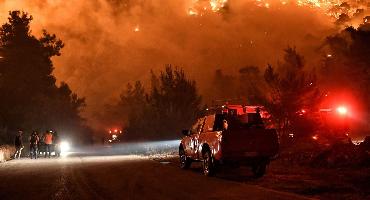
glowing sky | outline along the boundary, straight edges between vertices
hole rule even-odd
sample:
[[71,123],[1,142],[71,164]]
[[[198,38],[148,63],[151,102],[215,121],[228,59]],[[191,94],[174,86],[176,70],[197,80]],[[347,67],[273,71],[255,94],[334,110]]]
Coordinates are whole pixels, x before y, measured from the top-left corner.
[[206,89],[209,75],[216,69],[220,68],[231,73],[237,72],[239,68],[248,65],[257,65],[264,68],[267,63],[275,63],[280,57],[283,49],[289,45],[296,46],[298,50],[304,54],[308,61],[315,60],[315,54],[319,45],[326,36],[337,30],[333,24],[335,15],[330,14],[328,4],[335,5],[335,1],[304,0],[306,1],[260,0],[144,0],[31,0],[27,1],[17,0],[0,0],[0,19],[2,23],[6,21],[7,11],[16,9],[26,11],[33,15],[34,19],[32,25],[33,33],[37,35],[44,29],[55,34],[64,41],[66,45],[62,52],[62,56],[54,59],[55,65],[55,75],[59,81],[66,81],[81,96],[86,96],[88,106],[86,115],[91,117],[106,103],[113,102],[129,81],[142,80],[147,81],[150,69],[159,70],[166,64],[171,64],[184,67],[191,77],[198,81],[202,90]]

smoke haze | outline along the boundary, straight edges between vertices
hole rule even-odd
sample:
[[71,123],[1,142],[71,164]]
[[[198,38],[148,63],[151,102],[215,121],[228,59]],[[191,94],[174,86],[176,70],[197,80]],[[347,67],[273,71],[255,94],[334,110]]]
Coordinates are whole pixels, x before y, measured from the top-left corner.
[[6,22],[9,10],[23,10],[33,16],[32,29],[34,34],[40,35],[42,29],[55,34],[66,44],[61,57],[54,58],[55,74],[57,80],[67,82],[76,93],[87,98],[87,106],[85,114],[92,121],[94,113],[102,109],[104,104],[113,102],[117,98],[128,82],[138,80],[147,81],[150,69],[159,70],[166,64],[171,64],[183,67],[187,73],[199,83],[200,88],[204,91],[207,87],[208,75],[213,75],[215,69],[222,69],[228,73],[236,73],[239,68],[248,65],[256,65],[264,68],[267,63],[275,63],[282,56],[282,50],[288,46],[296,46],[299,52],[305,55],[307,62],[312,63],[318,59],[313,56],[325,36],[335,31],[332,18],[326,15],[323,10],[297,6],[293,4],[260,7],[256,5],[254,1],[236,0],[230,0],[227,8],[219,12],[204,10],[202,15],[188,15],[189,8],[194,6],[194,0],[90,0],[86,1],[80,0],[0,0],[0,17],[1,23]]

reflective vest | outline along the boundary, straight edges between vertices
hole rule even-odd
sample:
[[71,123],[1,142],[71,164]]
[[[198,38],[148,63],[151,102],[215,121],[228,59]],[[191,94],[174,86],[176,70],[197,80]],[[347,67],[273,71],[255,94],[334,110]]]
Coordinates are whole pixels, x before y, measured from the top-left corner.
[[52,144],[52,134],[48,133],[45,135],[45,136],[44,140],[45,144]]

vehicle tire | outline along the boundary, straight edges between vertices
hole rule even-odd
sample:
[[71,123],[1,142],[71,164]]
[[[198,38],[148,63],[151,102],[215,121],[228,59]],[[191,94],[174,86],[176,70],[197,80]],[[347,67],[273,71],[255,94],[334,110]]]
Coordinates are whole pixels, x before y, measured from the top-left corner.
[[255,178],[259,178],[263,176],[265,174],[267,165],[266,163],[262,162],[263,163],[254,164],[256,165],[252,166],[252,171]]
[[203,170],[203,174],[206,176],[213,176],[215,173],[215,169],[214,160],[210,150],[208,149],[206,149],[203,154],[203,166],[202,164]]
[[182,169],[188,169],[190,167],[191,163],[191,162],[190,158],[187,157],[184,150],[181,147],[179,150],[180,167]]

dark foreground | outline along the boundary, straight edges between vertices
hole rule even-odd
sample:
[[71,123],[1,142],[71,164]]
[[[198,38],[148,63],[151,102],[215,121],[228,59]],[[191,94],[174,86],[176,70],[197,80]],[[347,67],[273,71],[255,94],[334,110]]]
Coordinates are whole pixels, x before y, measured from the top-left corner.
[[[220,179],[262,187],[285,192],[293,193],[311,198],[315,198],[325,200],[370,200],[370,167],[324,168],[318,168],[298,165],[282,161],[279,159],[272,162],[268,167],[266,175],[258,179],[253,178],[249,168],[244,167],[236,168],[228,168],[224,167],[219,169],[216,177]],[[170,161],[169,165],[173,165],[175,168],[180,162],[175,158],[159,158],[163,161]],[[201,174],[201,166],[199,163],[195,163],[190,170],[195,173]]]
[[216,177],[217,178],[208,178],[201,175],[193,170],[184,171],[179,169],[174,163],[162,162],[151,157],[120,155],[98,155],[82,155],[56,159],[47,159],[31,160],[27,159],[15,160],[4,163],[0,163],[0,199],[4,200],[7,199],[306,199],[297,195],[273,190],[253,185]]

